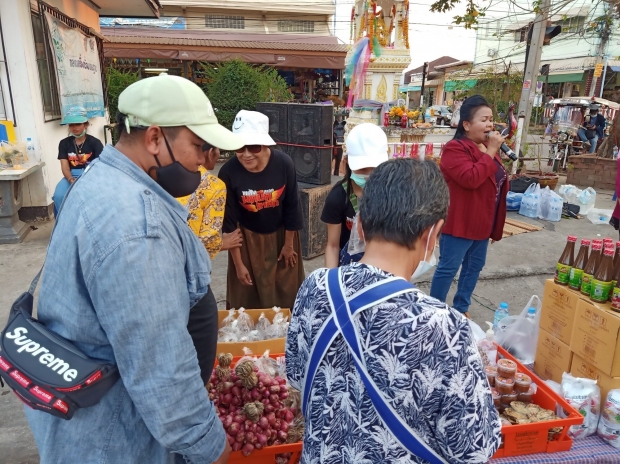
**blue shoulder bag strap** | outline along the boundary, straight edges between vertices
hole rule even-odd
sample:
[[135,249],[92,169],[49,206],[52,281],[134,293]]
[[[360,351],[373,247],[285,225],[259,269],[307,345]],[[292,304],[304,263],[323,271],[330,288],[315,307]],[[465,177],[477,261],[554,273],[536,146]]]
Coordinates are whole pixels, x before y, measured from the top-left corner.
[[[340,268],[327,271],[327,290],[332,310],[332,315],[321,330],[311,354],[308,372],[306,378],[302,405],[305,413],[307,409],[307,398],[315,375],[317,367],[336,335],[342,334],[351,352],[356,367],[376,411],[384,424],[401,445],[405,449],[411,454],[434,464],[446,464],[447,462],[425,443],[418,435],[398,414],[392,407],[374,382],[366,369],[365,362],[352,318],[359,312],[376,305],[399,294],[413,290],[413,286],[403,279],[395,278],[384,280],[356,295],[348,303],[345,298],[340,283]],[[331,331],[332,323],[335,328],[335,335],[330,336],[328,345],[327,338],[324,334]]]

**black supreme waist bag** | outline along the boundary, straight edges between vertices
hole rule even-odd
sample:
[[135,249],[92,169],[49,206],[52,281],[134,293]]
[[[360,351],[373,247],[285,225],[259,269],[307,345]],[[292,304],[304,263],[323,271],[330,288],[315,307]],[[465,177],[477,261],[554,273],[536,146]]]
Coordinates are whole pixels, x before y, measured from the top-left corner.
[[70,419],[78,408],[85,408],[97,404],[118,379],[119,375],[117,367],[105,361],[89,358],[69,341],[49,330],[41,323],[32,317],[34,297],[34,292],[41,274],[42,269],[34,279],[28,291],[22,294],[12,305],[7,325],[0,335],[0,383],[4,380],[22,402],[34,409],[43,411],[64,419]]

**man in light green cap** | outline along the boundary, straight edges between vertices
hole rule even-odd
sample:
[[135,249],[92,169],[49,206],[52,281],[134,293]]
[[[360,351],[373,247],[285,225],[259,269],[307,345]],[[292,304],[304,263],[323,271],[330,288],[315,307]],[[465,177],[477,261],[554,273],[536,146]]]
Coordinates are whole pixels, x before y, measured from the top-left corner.
[[[178,462],[205,464],[227,462],[230,449],[223,426],[207,393],[201,371],[210,372],[214,362],[217,333],[216,302],[209,288],[211,265],[205,248],[187,225],[187,212],[174,197],[190,194],[200,182],[199,166],[205,162],[204,144],[228,150],[239,149],[244,143],[218,123],[209,101],[198,86],[180,77],[162,75],[138,81],[119,95],[121,131],[116,147],[106,146],[98,160],[92,163],[67,195],[49,246],[38,306],[38,317],[49,329],[71,341],[88,356],[118,365],[120,377],[96,406],[79,409],[69,421],[36,410],[25,411],[37,443],[42,463],[114,463],[159,464]],[[200,319],[207,343],[197,344],[188,330],[196,318]]]

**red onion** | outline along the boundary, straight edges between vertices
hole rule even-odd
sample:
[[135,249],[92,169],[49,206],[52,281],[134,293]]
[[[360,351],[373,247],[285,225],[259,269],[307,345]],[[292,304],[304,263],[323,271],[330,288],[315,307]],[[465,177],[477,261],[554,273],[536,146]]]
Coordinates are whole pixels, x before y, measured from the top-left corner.
[[246,443],[250,443],[250,444],[254,445],[256,441],[256,437],[254,433],[252,432],[246,432],[245,437]]
[[262,429],[267,429],[269,426],[270,425],[266,417],[264,417],[264,416],[260,418],[258,424]]
[[229,381],[222,383],[222,391],[225,393],[229,393],[232,388],[235,385],[231,382],[227,382]]
[[263,445],[259,443],[257,443],[254,445],[256,450],[260,450],[263,449]]
[[283,443],[287,441],[288,436],[287,432],[285,432],[281,430],[280,429],[277,433],[277,440],[275,441],[280,441]]
[[219,407],[218,409],[219,411],[220,417],[223,417],[227,415],[228,413],[227,409],[223,407]]
[[274,379],[278,384],[282,385],[286,385],[286,380],[278,376]]
[[273,405],[269,404],[265,404],[264,411],[266,413],[271,413],[275,411],[275,409]]
[[275,414],[272,412],[266,416],[268,422],[271,427],[275,426],[277,420]]
[[279,396],[276,394],[271,394],[269,397],[271,404],[275,406],[277,402],[278,404],[279,402]]
[[224,396],[224,400],[222,403],[226,405],[230,405],[232,401],[233,397],[232,394],[228,393],[227,392]]
[[275,430],[279,431],[281,428],[282,421],[280,419],[276,419],[276,421],[274,425],[273,426]]
[[233,417],[233,422],[240,424],[241,424],[245,421],[245,417],[242,415],[237,415]]
[[229,444],[230,445],[232,446],[235,442],[235,438],[228,434],[226,434],[227,440]]
[[237,452],[235,451],[240,451],[242,447],[242,444],[238,442],[235,442],[232,446],[232,451]]
[[255,373],[258,373],[259,371],[258,365],[257,367],[255,364],[253,369]]
[[228,432],[231,436],[236,437],[238,434],[240,430],[240,424],[236,422],[234,422],[227,428]]
[[280,392],[280,386],[278,385],[273,385],[269,387],[269,389],[270,393],[275,394]]
[[245,440],[245,433],[242,431],[240,431],[236,436],[235,438],[236,442],[243,443]]
[[261,401],[265,406],[269,404],[270,404],[270,402],[268,398],[266,397],[261,400]]
[[287,399],[289,395],[288,391],[281,391],[279,395],[281,400],[283,400]]
[[294,419],[295,416],[292,410],[286,410],[285,413],[285,418],[284,418],[287,423],[291,423]]
[[239,406],[241,404],[241,400],[237,396],[233,396],[231,402],[232,405],[235,406]]
[[243,455],[246,457],[250,455],[254,450],[254,446],[252,444],[246,443],[242,448],[241,450]]
[[233,422],[232,418],[230,415],[226,415],[222,420],[223,425],[225,429],[228,429],[231,425]]
[[292,407],[289,409],[291,413],[295,416],[297,415],[297,408],[293,407]]
[[258,401],[261,397],[261,395],[260,393],[257,389],[253,389],[251,392],[252,399],[256,401],[257,399]]
[[263,446],[267,445],[268,439],[266,435],[262,434],[257,434],[256,438],[257,442],[258,445],[259,443],[262,447]]
[[287,433],[289,430],[289,424],[286,422],[284,421],[281,423],[280,430]]
[[241,389],[237,386],[236,385],[231,388],[231,393],[236,397],[240,397],[241,395]]

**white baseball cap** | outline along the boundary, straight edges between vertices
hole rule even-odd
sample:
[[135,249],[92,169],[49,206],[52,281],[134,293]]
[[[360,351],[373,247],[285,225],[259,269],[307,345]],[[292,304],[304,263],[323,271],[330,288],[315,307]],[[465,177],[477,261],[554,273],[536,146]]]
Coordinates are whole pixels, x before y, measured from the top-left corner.
[[354,127],[349,133],[345,141],[348,166],[354,171],[367,168],[375,168],[384,162],[388,160],[388,143],[386,133],[378,126],[371,123],[364,123]]
[[255,145],[272,146],[277,144],[269,134],[269,117],[259,112],[253,111],[241,110],[236,116],[232,128],[233,133],[238,137],[243,140],[244,145]]
[[203,91],[195,84],[189,80],[181,77],[161,73],[160,75],[140,80],[126,88],[120,95],[118,101],[118,110],[127,116],[126,123],[129,127],[156,125],[162,127],[171,127],[184,126],[210,145],[225,150],[235,150],[240,148],[244,145],[242,141],[230,131],[219,124],[209,100]]

